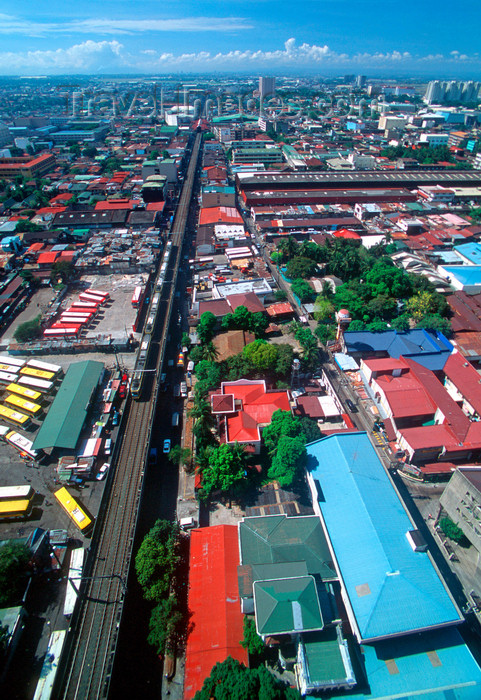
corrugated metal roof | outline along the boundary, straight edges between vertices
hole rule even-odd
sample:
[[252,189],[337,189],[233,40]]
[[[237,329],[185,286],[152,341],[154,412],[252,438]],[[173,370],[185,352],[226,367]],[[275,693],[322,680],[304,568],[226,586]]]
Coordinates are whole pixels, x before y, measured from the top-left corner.
[[87,415],[87,411],[92,395],[98,384],[104,369],[103,363],[95,361],[85,361],[72,364],[68,369],[61,386],[34,441],[34,450],[51,448],[74,449],[78,440]]
[[359,432],[333,435],[308,445],[312,479],[319,482],[322,495],[319,505],[339,567],[361,639],[376,639],[461,621],[461,616],[451,596],[436,570],[428,554],[411,550],[405,532],[415,528],[394,489],[366,433]]

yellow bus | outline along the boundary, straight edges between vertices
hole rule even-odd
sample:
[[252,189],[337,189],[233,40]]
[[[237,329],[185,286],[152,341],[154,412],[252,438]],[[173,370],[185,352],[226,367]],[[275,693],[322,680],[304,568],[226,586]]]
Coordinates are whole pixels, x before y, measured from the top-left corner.
[[20,374],[26,375],[40,379],[52,381],[55,377],[55,373],[49,371],[43,370],[28,366],[24,366],[20,371]]
[[63,487],[54,492],[54,495],[60,504],[72,520],[83,533],[87,533],[93,526],[93,520],[79,504],[65,487]]
[[38,402],[42,396],[41,392],[36,391],[32,389],[27,388],[15,383],[11,383],[6,387],[6,391],[16,394],[28,400]]
[[35,490],[30,486],[24,485],[9,487],[0,487],[0,520],[19,518],[25,518],[29,516],[31,512]]
[[19,433],[13,430],[6,433],[5,440],[14,447],[20,452],[22,456],[27,456],[35,461],[42,453],[38,451],[33,449],[33,442]]
[[4,405],[0,404],[0,418],[12,423],[17,426],[26,426],[30,420],[28,416],[20,412],[14,410]]
[[37,416],[41,413],[42,409],[40,405],[29,400],[21,397],[14,394],[9,394],[4,399],[6,403],[27,413],[33,416]]

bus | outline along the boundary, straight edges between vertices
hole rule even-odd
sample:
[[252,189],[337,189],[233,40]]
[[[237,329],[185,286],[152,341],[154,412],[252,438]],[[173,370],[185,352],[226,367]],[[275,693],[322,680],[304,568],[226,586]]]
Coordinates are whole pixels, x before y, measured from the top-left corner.
[[10,394],[5,397],[5,402],[14,407],[21,410],[34,417],[37,417],[42,411],[42,407],[38,404],[29,400],[16,395],[17,394]]
[[5,437],[5,440],[14,447],[22,454],[25,454],[32,459],[35,460],[39,457],[39,452],[33,449],[33,442],[15,431],[12,430],[7,433]]
[[7,384],[12,382],[16,382],[18,378],[18,375],[13,373],[0,371],[0,385]]
[[91,304],[103,304],[105,300],[104,300],[97,296],[87,293],[81,293],[79,296],[80,301],[84,302],[88,302]]
[[84,304],[86,305],[81,305],[75,304],[71,306],[67,309],[65,313],[77,313],[83,314],[90,313],[94,315],[100,310],[96,307],[89,303]]
[[141,305],[142,293],[142,287],[140,286],[136,286],[131,301],[131,303],[133,308],[137,308]]
[[50,372],[56,375],[60,374],[63,371],[61,366],[55,364],[49,363],[35,359],[28,359],[27,362],[27,366],[40,370]]
[[20,376],[17,381],[15,377],[15,381],[20,385],[33,389],[42,393],[49,393],[54,386],[53,382],[45,380],[35,378],[27,376]]
[[6,386],[6,391],[16,394],[24,398],[29,400],[38,402],[39,399],[41,399],[42,395],[41,393],[32,389],[27,388],[15,383],[12,383]]
[[51,338],[68,337],[66,338],[74,337],[78,335],[81,329],[81,325],[70,326],[62,325],[49,328],[43,331],[43,336],[47,338],[53,337]]
[[59,665],[59,659],[61,658],[67,633],[67,630],[54,630],[50,636],[40,675],[33,700],[51,700]]
[[21,426],[25,427],[29,424],[30,420],[28,416],[18,411],[12,409],[4,405],[0,404],[0,418],[1,418],[17,426]]
[[110,293],[101,291],[88,288],[85,293],[95,296],[102,300],[103,303],[109,299],[109,294]]
[[93,526],[93,520],[79,504],[65,487],[62,487],[53,493],[55,497],[67,514],[83,533],[88,533]]
[[31,513],[35,491],[31,486],[25,485],[20,486],[6,487],[0,487],[0,520],[23,518],[27,518]]
[[61,316],[60,321],[61,324],[82,325],[90,322],[92,316],[86,315],[66,314]]
[[30,376],[39,379],[47,380],[51,381],[56,377],[54,372],[44,370],[29,366],[25,366],[20,370],[20,374]]
[[85,549],[81,547],[72,550],[71,555],[69,571],[68,570],[67,586],[63,612],[65,617],[70,618],[74,611],[78,596],[78,590],[80,587],[85,554]]
[[0,371],[1,371],[14,374],[18,372],[20,368],[14,365],[7,364],[3,363],[0,363]]
[[14,366],[18,369],[15,370],[17,373],[19,368],[23,367],[25,363],[25,361],[15,357],[5,356],[0,356],[0,363],[9,365]]

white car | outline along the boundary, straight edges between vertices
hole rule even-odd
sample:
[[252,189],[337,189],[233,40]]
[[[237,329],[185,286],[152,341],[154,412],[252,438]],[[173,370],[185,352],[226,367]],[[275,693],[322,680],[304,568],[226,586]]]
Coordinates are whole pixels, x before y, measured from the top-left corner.
[[169,439],[165,439],[163,445],[163,452],[164,454],[168,454],[170,452],[171,448],[171,440]]
[[96,480],[100,480],[99,481],[104,479],[110,466],[108,462],[105,462],[100,468],[96,476]]

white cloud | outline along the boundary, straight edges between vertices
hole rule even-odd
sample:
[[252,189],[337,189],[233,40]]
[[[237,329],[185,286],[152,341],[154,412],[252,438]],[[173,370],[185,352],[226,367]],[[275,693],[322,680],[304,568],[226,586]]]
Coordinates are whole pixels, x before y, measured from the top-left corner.
[[121,43],[114,39],[101,41],[86,40],[68,48],[22,52],[0,52],[0,74],[26,73],[125,72],[156,72],[160,70],[191,70],[201,72],[211,70],[251,70],[292,68],[321,70],[331,68],[362,70],[374,66],[378,69],[392,67],[398,69],[402,67],[411,68],[441,65],[453,65],[481,66],[480,54],[467,55],[454,51],[449,55],[435,54],[417,56],[396,50],[386,52],[346,54],[333,51],[326,45],[317,45],[305,43],[298,44],[293,37],[285,42],[284,47],[271,51],[244,49],[233,49],[225,53],[204,51],[175,54],[169,51],[159,51],[152,48],[139,49],[136,53],[129,53]]
[[94,18],[83,20],[76,20],[61,22],[39,22],[0,13],[0,34],[19,34],[33,36],[43,36],[54,33],[86,33],[92,35],[115,35],[151,32],[214,32],[221,31],[226,32],[244,30],[253,28],[252,24],[243,18],[235,17],[220,18],[216,17],[185,17],[170,19],[151,18],[147,19],[124,19]]

